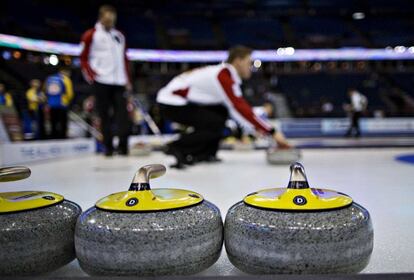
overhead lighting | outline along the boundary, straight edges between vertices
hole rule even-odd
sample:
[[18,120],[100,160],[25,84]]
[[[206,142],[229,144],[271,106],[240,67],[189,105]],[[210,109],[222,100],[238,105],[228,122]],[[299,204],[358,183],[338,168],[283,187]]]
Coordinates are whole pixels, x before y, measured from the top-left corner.
[[278,55],[284,55],[285,53],[285,49],[283,48],[278,48],[276,52],[277,52]]
[[49,62],[52,66],[56,66],[59,62],[59,60],[57,56],[55,55],[51,55],[49,58]]
[[14,51],[13,53],[13,57],[16,59],[20,59],[22,54],[21,53],[20,51]]
[[285,54],[288,55],[293,55],[295,53],[295,49],[292,47],[289,47],[285,48]]
[[285,48],[278,48],[277,50],[277,54],[280,55],[293,55],[295,53],[295,49],[292,47],[287,47]]
[[49,62],[50,58],[48,56],[44,56],[46,57],[43,57],[43,63],[47,65],[49,64]]
[[12,56],[10,51],[3,51],[3,52],[2,56],[4,60],[8,60],[11,59],[11,55]]
[[396,46],[394,49],[394,51],[398,53],[402,53],[406,51],[406,47],[404,46]]
[[254,60],[253,64],[255,68],[260,68],[262,64],[261,60],[255,59],[257,60]]
[[352,18],[355,20],[361,20],[365,18],[365,13],[361,12],[356,12],[352,14]]

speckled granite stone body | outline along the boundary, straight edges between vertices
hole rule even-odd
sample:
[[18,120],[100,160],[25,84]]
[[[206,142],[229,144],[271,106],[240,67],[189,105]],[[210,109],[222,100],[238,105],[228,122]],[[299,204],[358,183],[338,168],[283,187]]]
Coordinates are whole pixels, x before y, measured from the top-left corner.
[[345,208],[327,211],[316,212],[272,211],[251,207],[243,202],[239,202],[230,208],[225,221],[225,245],[228,257],[233,264],[242,271],[253,274],[278,274],[282,273],[293,274],[354,273],[361,271],[367,264],[373,249],[373,230],[370,216],[367,210],[355,203]]
[[94,207],[90,208],[79,217],[76,228],[75,239],[76,252],[81,268],[90,275],[137,275],[141,276],[168,275],[185,275],[199,272],[207,268],[216,262],[220,255],[223,241],[223,225],[219,209],[207,200],[195,206],[174,210],[154,212],[112,212],[100,210]]
[[52,271],[70,262],[75,258],[74,241],[74,232],[77,218],[82,212],[81,208],[76,204],[65,199],[63,202],[48,207],[20,212],[0,214],[0,275],[34,275]]

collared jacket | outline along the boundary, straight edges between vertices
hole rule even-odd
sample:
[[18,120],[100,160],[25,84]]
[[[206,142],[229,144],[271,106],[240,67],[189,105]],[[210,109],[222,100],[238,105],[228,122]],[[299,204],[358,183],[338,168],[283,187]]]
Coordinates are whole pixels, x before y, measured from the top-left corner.
[[125,36],[118,30],[114,28],[106,30],[101,23],[97,22],[95,27],[86,31],[83,35],[81,40],[82,50],[80,57],[82,73],[87,82],[91,84],[96,81],[96,82],[109,85],[118,85],[123,86],[129,83],[129,77],[128,62],[126,52],[126,43]]

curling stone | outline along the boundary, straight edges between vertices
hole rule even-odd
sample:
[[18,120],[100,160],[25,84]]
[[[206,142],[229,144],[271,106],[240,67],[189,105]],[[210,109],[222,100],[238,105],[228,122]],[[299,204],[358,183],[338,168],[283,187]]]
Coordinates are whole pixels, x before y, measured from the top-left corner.
[[143,143],[144,142],[139,142],[135,144],[130,148],[130,155],[133,156],[140,156],[140,157],[144,156],[148,156],[151,154],[152,150],[151,145]]
[[253,143],[240,142],[236,142],[233,146],[233,150],[238,151],[252,151],[254,150],[254,146]]
[[112,194],[98,201],[95,206],[89,209],[80,216],[77,223],[75,235],[75,242],[76,252],[81,268],[90,275],[130,275],[147,276],[170,275],[183,275],[197,273],[214,264],[219,257],[223,241],[223,225],[219,209],[215,205],[205,200],[199,193],[178,189],[150,189],[149,179],[161,176],[167,171],[163,165],[154,164],[145,166],[139,169],[135,175],[128,191]]
[[294,148],[288,149],[281,149],[274,147],[267,149],[266,154],[266,159],[269,164],[276,165],[284,165],[291,164],[299,160],[301,156],[300,150]]
[[240,139],[235,141],[233,145],[233,150],[240,151],[253,151],[255,147],[254,144],[254,142],[249,136],[245,135]]
[[307,181],[303,166],[296,162],[291,167],[291,177],[287,188],[278,188],[262,190],[248,195],[240,202],[231,207],[226,217],[225,224],[225,245],[228,257],[236,267],[245,272],[255,274],[313,274],[336,273],[356,273],[360,271],[368,264],[373,248],[373,229],[369,212],[346,195],[332,190],[314,188],[310,188]]
[[[82,210],[77,204],[67,200],[62,196],[51,192],[37,191],[22,191],[18,192],[8,192],[0,193],[0,276],[15,276],[41,274],[52,271],[70,262],[75,258],[74,241],[74,233],[76,221]],[[7,167],[0,169],[0,182],[5,182],[19,180],[29,177],[31,173],[27,167]]]
[[253,141],[249,138],[248,137],[244,137],[241,139],[239,139],[233,136],[229,136],[231,137],[226,137],[221,143],[221,148],[230,150],[241,151],[250,151],[254,150],[254,145]]

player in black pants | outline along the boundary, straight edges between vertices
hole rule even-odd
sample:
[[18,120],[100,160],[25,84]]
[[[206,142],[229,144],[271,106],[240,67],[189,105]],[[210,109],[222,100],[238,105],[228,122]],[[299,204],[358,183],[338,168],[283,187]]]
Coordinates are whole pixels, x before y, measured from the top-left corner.
[[363,113],[366,110],[368,102],[367,98],[365,96],[355,89],[352,88],[348,90],[348,94],[351,101],[351,103],[346,105],[345,104],[345,109],[350,115],[350,126],[346,134],[346,137],[349,137],[353,135],[356,137],[360,137],[361,133],[360,129],[360,125],[359,123]]
[[252,108],[243,97],[241,87],[242,79],[249,79],[251,75],[251,49],[242,46],[238,46],[229,50],[228,58],[225,63],[192,69],[175,77],[165,86],[158,91],[156,99],[161,108],[161,114],[165,119],[192,127],[192,132],[180,135],[180,139],[171,143],[166,146],[166,153],[175,157],[178,163],[173,167],[181,168],[188,164],[200,161],[217,161],[216,154],[226,121],[229,115],[234,119],[247,131],[255,131],[259,134],[272,137],[280,149],[288,149],[292,147],[281,132],[276,130],[271,123],[255,114]]
[[181,107],[165,105],[160,104],[161,113],[166,119],[183,125],[192,127],[193,131],[189,133],[183,133],[179,139],[168,144],[165,153],[173,155],[177,158],[177,164],[173,167],[182,168],[184,164],[190,164],[202,161],[217,161],[216,153],[217,153],[225,124],[228,117],[228,112],[226,106],[218,105],[203,106],[195,104],[190,104]]
[[50,112],[51,134],[51,138],[54,139],[63,139],[67,138],[67,130],[68,124],[67,109],[65,108],[50,108]]
[[[125,92],[132,92],[132,83],[130,79],[129,69],[125,36],[115,26],[117,18],[117,13],[114,7],[109,5],[102,5],[99,10],[98,20],[94,27],[87,30],[82,36],[81,44],[82,48],[80,58],[82,74],[87,82],[93,86],[95,93],[97,110],[101,119],[105,150],[105,156],[111,156],[114,150],[112,142],[113,136],[113,125],[114,123],[120,140],[118,148],[119,154],[128,155],[129,118],[128,117]],[[116,122],[112,122],[112,116]]]
[[70,78],[71,72],[70,68],[66,67],[62,67],[59,72],[55,74],[50,76],[46,79],[45,86],[45,93],[47,100],[47,105],[50,109],[51,135],[51,139],[65,139],[67,135],[68,117],[67,119],[68,108],[72,99],[73,99],[74,94],[72,82]]
[[119,138],[118,153],[122,155],[128,155],[128,138],[130,127],[130,122],[127,107],[127,99],[124,86],[108,85],[95,82],[94,84],[95,92],[96,106],[101,122],[102,131],[104,140],[105,152],[105,156],[111,156],[114,150],[113,145],[113,131],[115,127],[116,133]]

